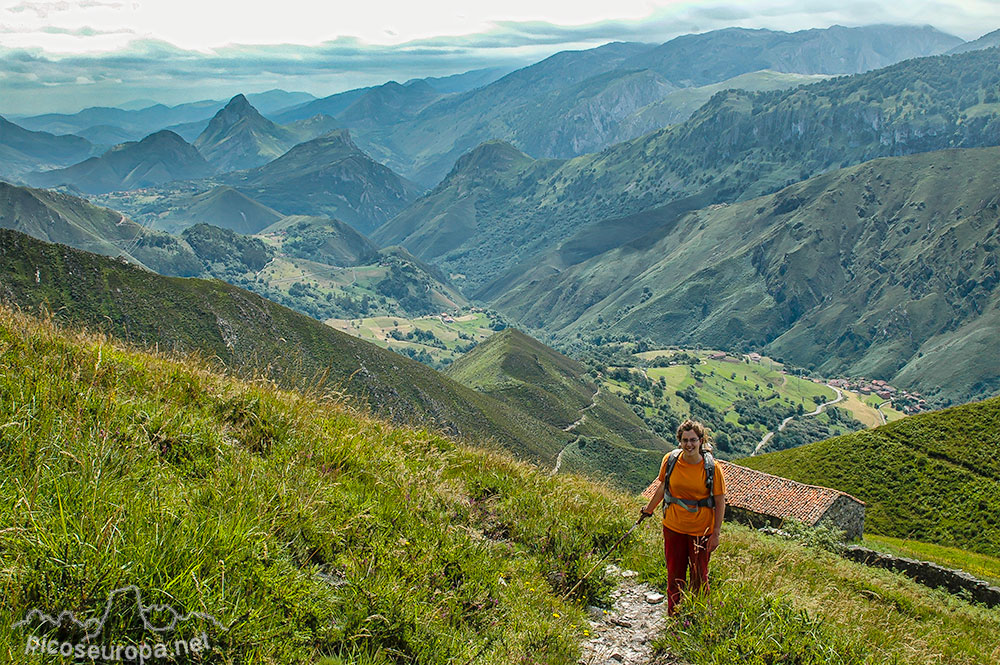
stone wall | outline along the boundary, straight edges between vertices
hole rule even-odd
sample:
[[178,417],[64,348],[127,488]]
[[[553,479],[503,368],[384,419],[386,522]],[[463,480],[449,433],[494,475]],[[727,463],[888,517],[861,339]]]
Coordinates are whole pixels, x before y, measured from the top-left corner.
[[730,521],[744,524],[756,529],[767,526],[778,527],[783,523],[781,519],[773,516],[765,515],[745,509],[727,505],[725,516],[725,521]]
[[884,568],[902,573],[929,587],[942,587],[955,594],[966,592],[970,594],[971,598],[990,607],[1000,606],[1000,588],[993,586],[962,571],[948,569],[933,563],[888,555],[863,547],[852,545],[846,548],[844,556],[855,561],[871,566]]
[[857,540],[863,536],[865,511],[865,504],[858,501],[847,495],[840,495],[824,513],[818,522],[829,521],[839,528],[845,531],[847,540]]

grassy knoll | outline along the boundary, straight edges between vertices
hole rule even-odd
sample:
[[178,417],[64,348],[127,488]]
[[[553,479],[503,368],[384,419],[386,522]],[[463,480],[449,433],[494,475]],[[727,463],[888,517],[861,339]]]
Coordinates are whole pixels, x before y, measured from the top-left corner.
[[864,537],[864,545],[873,549],[900,556],[933,562],[944,567],[962,570],[995,585],[1000,585],[1000,558],[967,551],[959,548],[873,534],[869,534]]
[[355,319],[327,319],[326,324],[336,329],[364,340],[409,356],[437,368],[445,367],[477,344],[489,338],[494,332],[495,319],[489,314],[479,311],[464,310],[451,316],[452,320],[448,321],[438,315],[409,318],[398,316],[380,316]]
[[562,452],[560,470],[583,473],[605,478],[618,486],[635,490],[644,489],[655,476],[663,455],[674,446],[654,433],[619,396],[603,387],[583,364],[514,329],[508,329],[495,335],[456,361],[446,372],[450,377],[463,384],[490,395],[561,430],[571,432],[576,438]]
[[744,465],[807,483],[835,487],[866,501],[866,532],[951,546],[995,556],[1000,550],[1000,397],[913,416],[884,426],[740,461]]
[[[210,372],[194,359],[177,360],[131,351],[107,338],[67,334],[27,317],[0,310],[0,511],[0,624],[10,626],[32,608],[95,615],[112,590],[134,583],[149,601],[209,613],[223,626],[185,624],[177,632],[206,630],[211,646],[201,663],[445,664],[575,663],[586,630],[585,604],[605,602],[611,584],[597,576],[584,583],[579,604],[559,598],[629,525],[641,502],[586,479],[548,474],[508,456],[374,419],[333,398],[278,391],[270,382],[247,383]],[[681,660],[726,665],[748,662],[973,664],[994,659],[1000,615],[901,578],[728,524],[712,569],[714,594],[707,611],[691,612],[668,624],[663,636]],[[665,581],[659,530],[647,524],[612,557],[658,585]],[[131,614],[112,613],[99,640],[130,645],[151,639]],[[0,660],[22,661],[26,632],[16,629],[0,632]],[[68,629],[47,636],[73,641],[81,636]],[[63,662],[43,654],[35,662]],[[725,640],[701,640],[709,631]]]

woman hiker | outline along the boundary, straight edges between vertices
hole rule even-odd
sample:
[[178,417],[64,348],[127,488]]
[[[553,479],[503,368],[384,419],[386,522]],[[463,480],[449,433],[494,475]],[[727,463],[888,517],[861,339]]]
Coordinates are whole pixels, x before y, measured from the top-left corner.
[[661,500],[665,500],[663,527],[665,556],[668,573],[668,615],[673,615],[690,568],[690,588],[695,591],[703,588],[708,593],[708,566],[711,553],[718,547],[725,510],[725,481],[722,470],[710,453],[711,447],[707,439],[705,428],[700,422],[688,419],[676,430],[680,448],[665,455],[660,468],[655,493],[641,513],[645,517],[651,516]]

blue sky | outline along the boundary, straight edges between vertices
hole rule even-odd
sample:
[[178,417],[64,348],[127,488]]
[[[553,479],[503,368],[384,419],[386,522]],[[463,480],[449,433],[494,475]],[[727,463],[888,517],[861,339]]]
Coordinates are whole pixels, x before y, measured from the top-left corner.
[[440,76],[488,66],[523,66],[561,50],[593,47],[611,41],[663,42],[679,35],[733,26],[794,31],[837,24],[852,26],[882,23],[929,25],[968,40],[1000,27],[1000,3],[995,0],[763,0],[578,0],[574,1],[518,0],[490,3],[449,0],[424,0],[417,2],[283,0],[279,3],[247,0],[0,0],[0,114],[71,112],[87,106],[117,104],[136,99],[152,99],[170,104],[271,89],[302,90],[321,96],[355,87],[426,76]]

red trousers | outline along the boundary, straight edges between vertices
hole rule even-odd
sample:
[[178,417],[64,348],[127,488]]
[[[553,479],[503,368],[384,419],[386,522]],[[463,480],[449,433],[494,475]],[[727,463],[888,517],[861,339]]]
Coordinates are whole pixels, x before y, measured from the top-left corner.
[[690,567],[690,588],[696,592],[702,588],[707,594],[709,590],[708,577],[708,569],[710,554],[707,549],[708,536],[693,536],[676,532],[663,526],[665,556],[668,574],[668,615],[674,615],[676,605],[680,600],[681,593],[686,585],[686,579]]

